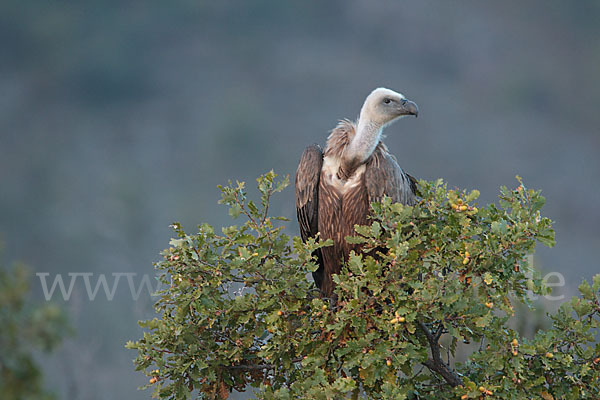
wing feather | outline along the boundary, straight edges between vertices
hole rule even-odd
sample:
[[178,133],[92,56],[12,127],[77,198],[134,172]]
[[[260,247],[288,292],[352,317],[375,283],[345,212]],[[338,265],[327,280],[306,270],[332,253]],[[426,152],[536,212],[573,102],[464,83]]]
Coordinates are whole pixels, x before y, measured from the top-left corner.
[[384,196],[388,196],[395,202],[408,205],[413,205],[416,201],[416,180],[401,169],[397,162],[396,158],[388,152],[387,147],[382,143],[380,143],[367,163],[365,174],[365,181],[370,203],[375,202],[379,202]]
[[[296,174],[295,186],[296,190],[296,206],[301,238],[305,241],[309,238],[315,236],[318,232],[318,198],[319,182],[323,161],[323,152],[320,146],[314,144],[306,148],[300,160]],[[317,250],[315,254],[319,268],[312,274],[317,287],[321,288],[324,270],[321,251]]]

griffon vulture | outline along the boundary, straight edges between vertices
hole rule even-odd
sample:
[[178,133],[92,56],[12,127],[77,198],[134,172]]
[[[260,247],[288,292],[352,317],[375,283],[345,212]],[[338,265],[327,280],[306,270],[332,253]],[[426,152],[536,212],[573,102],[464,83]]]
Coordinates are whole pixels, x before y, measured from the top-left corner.
[[341,265],[348,257],[351,250],[359,250],[360,246],[347,243],[344,238],[355,234],[354,224],[365,225],[368,221],[370,203],[380,201],[385,194],[395,202],[406,204],[415,204],[416,180],[403,171],[382,140],[382,130],[401,117],[409,115],[418,116],[418,106],[401,94],[386,88],[378,88],[369,94],[362,107],[357,122],[343,120],[330,132],[324,153],[319,145],[310,145],[303,153],[296,173],[296,206],[301,236],[304,241],[320,232],[320,239],[333,239],[333,246],[325,247],[315,252],[319,266],[313,274],[314,281],[324,296],[331,297],[334,289],[332,274],[339,273]]

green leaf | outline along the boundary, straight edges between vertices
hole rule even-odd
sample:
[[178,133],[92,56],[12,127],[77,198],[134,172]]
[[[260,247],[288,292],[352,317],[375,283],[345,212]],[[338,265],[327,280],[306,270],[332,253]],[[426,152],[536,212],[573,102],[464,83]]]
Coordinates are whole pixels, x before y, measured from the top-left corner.
[[229,210],[229,214],[233,219],[237,219],[240,215],[242,211],[242,209],[240,205],[236,203],[231,206]]
[[592,287],[594,292],[600,292],[600,274],[596,274],[593,278],[593,285]]
[[589,300],[594,300],[595,296],[594,292],[587,281],[584,281],[579,285],[578,289],[584,299]]

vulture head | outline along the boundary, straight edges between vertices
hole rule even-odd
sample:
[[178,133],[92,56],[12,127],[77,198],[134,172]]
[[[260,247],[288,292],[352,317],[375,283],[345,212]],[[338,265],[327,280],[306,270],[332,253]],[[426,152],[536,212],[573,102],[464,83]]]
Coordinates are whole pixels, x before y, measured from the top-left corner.
[[401,94],[386,88],[377,88],[371,92],[365,101],[361,111],[361,119],[366,117],[369,121],[378,125],[384,127],[401,117],[409,115],[418,116],[418,106],[413,102],[408,100]]

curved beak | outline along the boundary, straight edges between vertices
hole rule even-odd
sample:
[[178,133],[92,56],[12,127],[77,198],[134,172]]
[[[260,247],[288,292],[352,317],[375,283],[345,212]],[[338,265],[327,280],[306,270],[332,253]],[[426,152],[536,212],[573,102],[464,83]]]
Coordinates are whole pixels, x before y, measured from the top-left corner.
[[413,115],[418,118],[419,109],[418,111],[418,106],[413,102],[409,100],[405,99],[401,102],[401,111],[402,115]]

